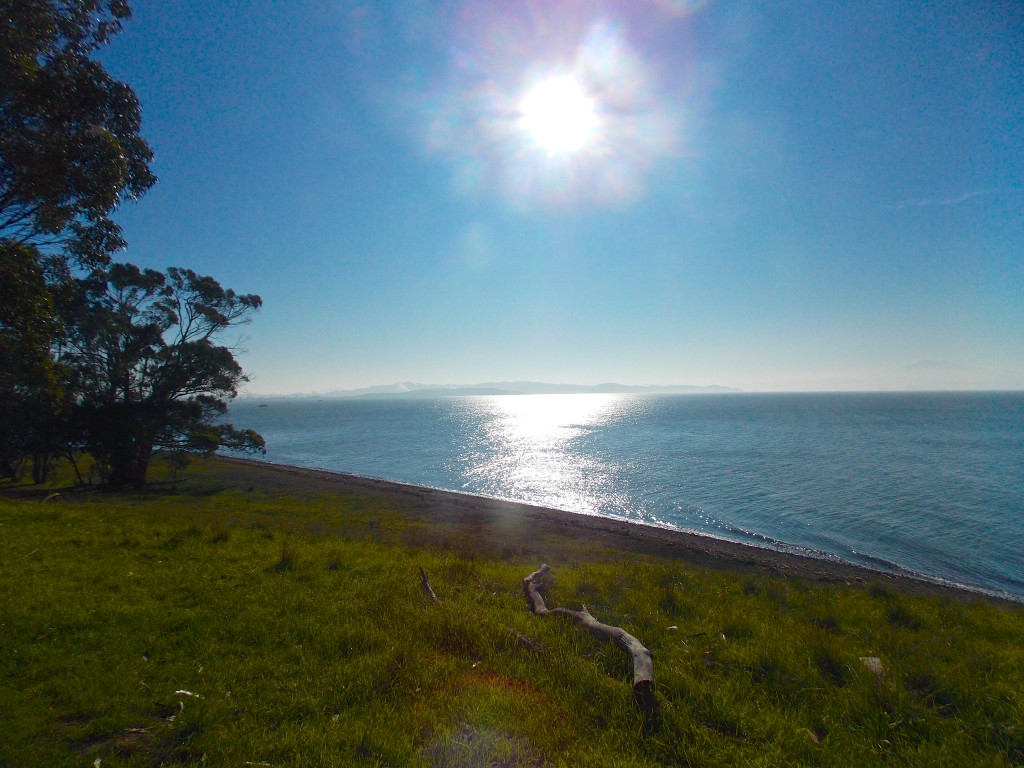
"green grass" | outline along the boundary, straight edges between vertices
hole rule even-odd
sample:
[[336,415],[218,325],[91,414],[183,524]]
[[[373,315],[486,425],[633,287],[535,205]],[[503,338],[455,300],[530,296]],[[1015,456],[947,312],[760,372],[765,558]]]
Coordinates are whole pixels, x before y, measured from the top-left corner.
[[[617,552],[552,534],[470,535],[454,526],[429,526],[412,512],[279,473],[213,461],[194,463],[176,485],[160,484],[135,495],[63,490],[55,500],[20,488],[0,492],[0,766],[121,765],[428,765],[1005,766],[1024,764],[1024,611],[986,603],[907,597],[887,587],[838,587],[696,569],[674,561]],[[635,633],[654,653],[659,717],[647,720],[630,698],[631,663],[614,646],[597,642],[569,622],[529,614],[519,582],[545,560],[553,567],[548,605],[588,606],[597,618]],[[417,567],[424,567],[443,602],[433,605],[420,589]],[[884,673],[871,672],[860,657],[879,657]],[[524,648],[516,631],[544,645],[543,651]]]

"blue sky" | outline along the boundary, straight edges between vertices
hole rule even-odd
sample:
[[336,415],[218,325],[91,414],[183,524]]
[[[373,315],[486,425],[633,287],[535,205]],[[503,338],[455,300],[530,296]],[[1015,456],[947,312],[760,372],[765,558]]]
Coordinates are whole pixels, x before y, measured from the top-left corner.
[[[134,87],[143,104],[144,133],[156,151],[157,187],[117,214],[131,245],[123,258],[148,266],[187,265],[264,299],[264,308],[244,332],[242,362],[254,393],[320,392],[407,380],[444,384],[526,379],[573,383],[720,384],[755,390],[831,390],[911,388],[1024,388],[1024,52],[1024,6],[1016,2],[699,2],[695,0],[423,2],[135,0],[132,20],[102,55],[110,71]],[[568,88],[538,113],[529,97],[553,81]],[[555,146],[536,126],[538,122],[570,134]]]

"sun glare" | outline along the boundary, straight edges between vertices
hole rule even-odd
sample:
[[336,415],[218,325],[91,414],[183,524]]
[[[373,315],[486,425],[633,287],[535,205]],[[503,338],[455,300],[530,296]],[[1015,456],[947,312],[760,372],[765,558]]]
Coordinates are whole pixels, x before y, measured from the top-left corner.
[[596,134],[598,123],[594,100],[586,94],[579,82],[570,76],[550,78],[539,83],[526,93],[520,105],[521,116],[520,125],[535,143],[551,155],[574,152],[586,146]]
[[[645,177],[661,160],[673,156],[682,136],[681,112],[668,95],[660,92],[652,69],[630,45],[622,25],[599,17],[584,21],[584,9],[606,3],[496,3],[473,3],[481,15],[469,28],[460,49],[467,51],[452,71],[450,87],[438,90],[439,99],[427,98],[430,147],[449,155],[456,162],[454,184],[467,194],[496,193],[519,209],[583,205],[618,208],[638,201],[645,193]],[[511,34],[511,30],[530,30],[539,7],[552,7],[552,21],[534,34]],[[650,0],[689,8],[705,0]]]

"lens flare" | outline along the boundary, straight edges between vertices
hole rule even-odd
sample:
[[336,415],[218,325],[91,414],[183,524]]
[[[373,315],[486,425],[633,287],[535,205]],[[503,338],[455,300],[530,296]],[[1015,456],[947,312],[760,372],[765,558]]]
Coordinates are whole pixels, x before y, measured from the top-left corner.
[[522,101],[520,125],[530,138],[551,155],[576,151],[584,147],[596,134],[598,121],[594,100],[586,94],[578,82],[569,75],[543,80],[528,91]]
[[663,162],[679,155],[687,135],[686,105],[661,88],[657,71],[631,42],[626,25],[627,14],[602,15],[599,4],[537,0],[507,3],[481,2],[467,4],[455,30],[450,71],[431,96],[423,98],[427,147],[452,161],[454,187],[465,196],[498,195],[519,209],[552,211],[568,206],[622,207],[641,200]]

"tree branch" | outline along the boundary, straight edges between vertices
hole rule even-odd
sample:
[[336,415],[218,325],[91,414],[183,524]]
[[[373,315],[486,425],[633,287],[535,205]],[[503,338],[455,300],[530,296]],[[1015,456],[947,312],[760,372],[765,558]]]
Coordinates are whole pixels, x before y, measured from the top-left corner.
[[419,570],[421,585],[422,588],[431,601],[438,604],[440,601],[431,586],[427,575],[421,566]]

